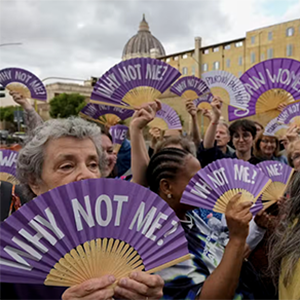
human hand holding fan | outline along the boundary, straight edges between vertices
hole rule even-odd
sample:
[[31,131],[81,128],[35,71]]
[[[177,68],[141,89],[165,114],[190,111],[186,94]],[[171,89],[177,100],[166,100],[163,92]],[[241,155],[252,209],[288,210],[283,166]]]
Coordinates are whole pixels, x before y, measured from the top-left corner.
[[41,80],[29,71],[19,68],[8,68],[0,70],[0,84],[4,87],[10,91],[14,91],[19,93],[25,98],[29,98],[43,101],[47,100],[47,92],[45,87]]
[[63,286],[72,286],[93,278],[97,278],[107,274],[113,275],[117,280],[128,275],[135,270],[144,270],[149,273],[155,272],[189,258],[187,243],[184,232],[180,225],[178,219],[166,202],[150,191],[138,185],[124,181],[118,181],[111,179],[91,179],[72,183],[59,187],[39,196],[14,213],[0,225],[0,261],[1,269],[0,276],[1,282],[6,282]]
[[18,152],[9,150],[0,150],[0,180],[9,182],[13,184],[18,184],[19,182],[16,177],[16,163],[18,155]]
[[278,201],[282,197],[283,197],[287,187],[291,179],[294,172],[294,169],[287,165],[283,163],[276,161],[265,161],[256,165],[262,172],[272,180],[271,184],[266,188],[262,194],[261,199],[262,203],[265,208],[269,207]]
[[158,96],[168,89],[173,82],[180,76],[180,72],[164,62],[156,59],[148,58],[135,58],[121,62],[113,67],[102,76],[95,85],[91,97],[91,101],[96,103],[103,102],[113,106],[118,105],[124,106],[128,108],[135,108],[145,103],[151,102],[158,98]]
[[181,203],[196,207],[206,208],[221,213],[225,213],[228,202],[232,197],[238,193],[242,193],[242,195],[238,202],[251,201],[254,203],[250,211],[254,214],[258,212],[262,207],[262,203],[255,203],[259,197],[271,182],[271,180],[261,171],[253,165],[247,162],[237,159],[222,159],[214,162],[197,172],[197,173],[191,180],[187,186],[182,196]]

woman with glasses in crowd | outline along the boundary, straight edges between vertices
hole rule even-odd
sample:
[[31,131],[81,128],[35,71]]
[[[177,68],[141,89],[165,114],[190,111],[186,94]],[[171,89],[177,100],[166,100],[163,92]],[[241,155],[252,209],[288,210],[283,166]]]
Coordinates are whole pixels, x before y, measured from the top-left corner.
[[254,146],[254,155],[258,158],[262,160],[272,160],[279,161],[283,163],[287,164],[287,159],[286,157],[279,154],[280,150],[280,146],[278,138],[275,136],[270,136],[263,133],[261,133],[257,138],[255,141]]

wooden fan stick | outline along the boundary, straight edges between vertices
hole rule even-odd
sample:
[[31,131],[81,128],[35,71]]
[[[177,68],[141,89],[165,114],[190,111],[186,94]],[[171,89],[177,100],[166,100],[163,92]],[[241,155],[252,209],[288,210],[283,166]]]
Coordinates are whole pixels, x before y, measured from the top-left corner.
[[109,103],[101,101],[98,101],[90,99],[90,101],[88,102],[93,103],[100,105],[104,105],[108,106],[117,107],[124,109],[131,110],[136,110],[136,108],[132,106],[128,106],[116,104]]
[[190,259],[191,259],[191,255],[189,254],[186,255],[181,257],[164,264],[149,270],[145,272],[148,273],[155,273],[160,271],[164,269],[172,266],[187,260]]
[[101,121],[88,116],[82,113],[79,113],[80,116],[88,120],[96,122],[102,125],[104,125],[106,124]]

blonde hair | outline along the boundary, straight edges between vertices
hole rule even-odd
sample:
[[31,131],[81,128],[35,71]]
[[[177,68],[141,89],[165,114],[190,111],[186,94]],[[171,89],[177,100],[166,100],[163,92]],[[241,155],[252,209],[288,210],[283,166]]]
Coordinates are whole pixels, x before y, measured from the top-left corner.
[[300,144],[300,139],[298,139],[294,141],[288,145],[288,150],[287,155],[288,161],[290,165],[290,166],[294,167],[294,165],[292,159],[293,152],[295,151],[296,145]]

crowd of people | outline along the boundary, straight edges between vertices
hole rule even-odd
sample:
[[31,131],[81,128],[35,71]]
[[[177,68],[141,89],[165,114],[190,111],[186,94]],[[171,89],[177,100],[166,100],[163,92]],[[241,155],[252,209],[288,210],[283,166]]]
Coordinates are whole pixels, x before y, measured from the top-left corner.
[[[202,140],[197,120],[197,109],[192,101],[187,101],[186,108],[191,116],[192,122],[191,134],[185,137],[179,130],[167,130],[163,132],[158,128],[149,131],[152,137],[150,147],[146,146],[144,135],[145,128],[154,118],[161,105],[159,101],[148,103],[137,108],[131,120],[129,129],[130,141],[126,139],[117,155],[113,149],[112,139],[107,129],[77,117],[65,119],[55,119],[44,122],[25,98],[16,92],[11,92],[14,101],[23,106],[27,130],[28,139],[19,152],[17,164],[17,172],[20,185],[15,188],[5,182],[1,182],[1,222],[31,199],[56,187],[76,181],[93,178],[115,178],[115,180],[128,180],[148,188],[162,198],[177,215],[185,232],[191,259],[151,275],[144,272],[134,272],[128,277],[118,281],[111,275],[89,280],[79,285],[68,288],[13,284],[1,284],[2,299],[174,299],[300,299],[300,240],[298,234],[300,230],[300,128],[291,125],[283,137],[265,135],[263,126],[248,119],[241,119],[234,122],[229,126],[223,119],[221,113],[222,99],[215,97],[211,104],[212,110],[207,115],[210,119],[210,123]],[[268,209],[263,209],[254,218],[250,211],[252,201],[239,203],[240,194],[235,195],[229,202],[224,215],[205,209],[186,206],[179,201],[191,178],[201,169],[214,161],[223,158],[236,158],[256,165],[262,161],[273,160],[291,165],[296,171],[293,179],[284,196]]]

